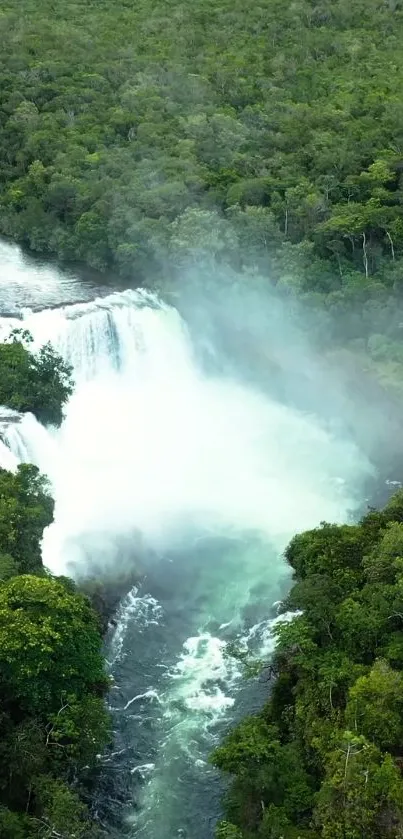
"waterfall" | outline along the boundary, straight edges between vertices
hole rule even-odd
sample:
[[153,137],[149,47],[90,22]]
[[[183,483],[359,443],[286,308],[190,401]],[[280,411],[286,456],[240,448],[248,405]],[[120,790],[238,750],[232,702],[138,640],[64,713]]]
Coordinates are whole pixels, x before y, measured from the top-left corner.
[[[32,334],[34,350],[49,341],[73,367],[76,381],[89,380],[103,373],[128,369],[135,361],[139,353],[155,354],[161,346],[161,341],[153,341],[154,331],[162,332],[164,321],[168,329],[170,320],[180,324],[180,318],[175,309],[165,306],[152,292],[128,290],[126,292],[114,293],[87,303],[79,303],[35,312],[26,308],[21,309],[21,317],[4,317],[0,319],[0,340],[4,340],[13,329],[26,329]],[[165,351],[170,343],[174,346],[175,340],[163,342]],[[173,338],[178,329],[173,328],[170,333]]]
[[43,561],[53,572],[77,575],[104,567],[116,574],[136,559],[129,545],[139,537],[153,552],[153,561],[139,590],[133,590],[121,605],[116,632],[110,639],[110,662],[117,685],[110,702],[117,716],[123,766],[131,772],[131,791],[138,807],[130,817],[128,830],[147,839],[172,839],[179,835],[191,835],[195,817],[199,839],[211,836],[211,826],[199,818],[200,807],[210,807],[212,775],[205,762],[221,721],[233,713],[240,684],[238,667],[224,655],[228,639],[270,650],[270,619],[276,619],[275,603],[284,595],[290,577],[281,554],[292,533],[317,525],[322,520],[342,521],[362,503],[363,486],[372,468],[353,442],[330,433],[318,418],[277,403],[264,392],[218,372],[206,374],[194,354],[191,334],[176,310],[145,291],[126,291],[78,304],[37,312],[22,310],[21,317],[0,319],[0,339],[16,326],[30,329],[36,347],[49,340],[73,366],[77,384],[60,430],[44,429],[30,414],[3,426],[2,437],[13,460],[31,460],[50,476],[55,500],[55,521],[44,534]]

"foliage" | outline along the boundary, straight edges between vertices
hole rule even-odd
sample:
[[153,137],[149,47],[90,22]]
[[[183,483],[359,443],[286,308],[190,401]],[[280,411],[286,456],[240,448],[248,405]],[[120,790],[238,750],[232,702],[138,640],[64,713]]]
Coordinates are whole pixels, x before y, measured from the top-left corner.
[[95,839],[98,834],[80,797],[80,777],[96,766],[98,754],[108,742],[110,733],[109,718],[103,697],[108,685],[103,662],[99,619],[87,598],[78,592],[70,579],[50,577],[41,564],[41,542],[43,530],[53,520],[53,501],[46,481],[35,466],[23,463],[14,474],[0,469],[0,835],[6,839],[55,839]]
[[27,345],[32,342],[31,336],[25,331],[15,330],[11,335],[10,340],[0,344],[0,404],[21,412],[31,411],[43,424],[60,425],[63,417],[63,407],[73,389],[71,374],[72,370],[50,344],[46,344],[37,353],[31,352]]
[[222,821],[218,826],[216,834],[217,839],[242,839],[242,835],[240,830],[235,826],[229,823]]
[[54,503],[49,493],[48,481],[39,473],[38,468],[31,464],[21,464],[14,475],[0,467],[0,579],[8,579],[14,573],[42,573],[41,544],[43,529],[52,523]]
[[[65,260],[80,258],[92,267],[146,280],[167,265],[172,268],[190,255],[210,254],[239,266],[257,264],[269,281],[303,296],[318,292],[327,314],[349,314],[352,330],[357,328],[356,312],[365,303],[359,330],[365,333],[374,304],[382,321],[391,296],[399,300],[403,259],[402,179],[401,162],[403,111],[401,107],[403,11],[400,0],[358,0],[351,5],[344,0],[299,0],[285,5],[278,0],[263,0],[248,10],[236,0],[198,0],[198,4],[173,3],[168,12],[164,1],[64,3],[59,0],[6,0],[2,7],[0,77],[0,230],[40,253],[52,253]],[[399,339],[396,319],[389,327],[382,351],[393,358]]]
[[277,641],[273,664],[277,677],[268,703],[260,714],[243,720],[212,755],[213,764],[234,777],[226,801],[227,821],[220,825],[216,836],[234,836],[274,839],[301,837],[329,839],[377,839],[381,836],[397,839],[403,835],[403,788],[401,746],[403,735],[403,631],[403,548],[402,527],[403,491],[398,492],[381,512],[370,511],[358,525],[327,525],[294,537],[285,553],[295,572],[295,582],[285,606],[302,611],[292,622],[279,622],[276,627]]
[[94,827],[89,820],[87,807],[81,802],[79,796],[61,781],[50,776],[42,776],[35,781],[34,790],[38,808],[41,814],[42,829],[40,835],[48,839],[59,837],[63,839],[90,839],[95,835]]
[[[296,296],[304,305],[303,326],[320,346],[347,347],[385,384],[402,394],[403,252],[402,175],[403,111],[400,98],[403,81],[403,9],[401,0],[297,0],[284,6],[279,0],[263,0],[248,10],[237,0],[202,0],[170,4],[169,14],[164,1],[86,3],[57,0],[5,0],[0,21],[0,231],[40,254],[55,254],[60,261],[80,260],[101,271],[114,271],[127,280],[144,283],[183,281],[185,267],[203,262],[210,277],[217,277],[217,265],[249,286],[252,274],[288,300]],[[43,398],[31,406],[29,390],[16,386],[13,400],[25,410],[44,411],[47,423],[61,420],[57,404],[45,411]],[[186,271],[186,282],[198,276],[196,271]]]
[[55,580],[25,575],[16,577],[2,584],[0,590],[0,682],[26,712],[36,714],[42,710],[49,714],[58,710],[63,703],[60,698],[70,694],[77,695],[103,691],[106,686],[97,620],[86,599],[80,595],[67,592],[63,585]]

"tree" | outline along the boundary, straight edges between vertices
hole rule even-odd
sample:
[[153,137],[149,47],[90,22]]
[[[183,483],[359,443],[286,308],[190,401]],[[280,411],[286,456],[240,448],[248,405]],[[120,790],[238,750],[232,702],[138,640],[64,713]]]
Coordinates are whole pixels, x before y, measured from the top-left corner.
[[224,219],[214,212],[196,209],[188,209],[172,223],[171,249],[177,258],[185,262],[195,260],[208,261],[236,247],[236,240],[235,235]]
[[18,565],[16,561],[10,554],[0,554],[0,581],[4,581],[9,579],[14,576],[18,573]]
[[44,424],[60,425],[63,417],[63,407],[72,392],[73,386],[71,374],[72,368],[64,362],[61,356],[48,344],[42,347],[37,354],[27,349],[33,338],[28,333],[17,330],[12,333],[8,342],[0,344],[0,403],[18,411],[30,411]]
[[66,363],[49,342],[41,348],[34,359],[31,382],[32,404],[31,410],[42,423],[58,426],[62,423],[63,416],[63,407],[73,391],[72,366]]
[[69,762],[74,772],[80,771],[86,767],[95,765],[97,754],[107,745],[110,739],[110,721],[103,697],[96,696],[89,694],[83,695],[68,694],[62,699],[58,710],[50,714],[47,726],[46,743],[53,756],[53,761],[62,762],[65,767]]
[[368,557],[365,557],[363,563],[366,573],[367,578],[369,582],[377,582],[392,583],[396,580],[396,576],[403,571],[403,524],[399,522],[389,522],[382,538]]
[[320,528],[295,536],[291,541],[286,550],[286,558],[293,568],[299,578],[316,573],[322,574],[326,573],[334,577],[346,566],[354,571],[359,571],[363,553],[369,540],[365,531],[355,525],[349,525],[337,526],[324,523]]
[[216,835],[216,839],[242,839],[242,834],[240,830],[235,826],[226,821],[222,821],[217,825]]
[[23,815],[11,811],[6,807],[0,805],[0,834],[3,839],[27,839],[29,827],[29,819]]
[[311,622],[322,635],[327,635],[329,640],[333,640],[332,632],[334,625],[336,607],[343,598],[343,588],[328,574],[311,574],[310,576],[295,584],[287,600],[287,607],[293,610],[309,611]]
[[[237,810],[237,820],[242,829],[248,829],[252,822],[258,824],[263,814],[263,826],[266,808],[272,804],[281,811],[281,822],[290,825],[295,821],[302,822],[312,806],[312,788],[296,743],[281,744],[278,728],[269,724],[260,716],[246,718],[226,739],[223,745],[216,749],[212,757],[213,764],[225,772],[236,773],[241,806]],[[244,788],[242,792],[240,781]]]
[[43,717],[58,711],[68,694],[83,694],[102,695],[108,684],[105,674],[96,616],[92,611],[87,600],[80,595],[67,592],[63,585],[51,579],[40,578],[27,575],[14,578],[0,586],[0,681],[9,695],[26,711]]
[[346,718],[352,728],[361,732],[380,749],[390,751],[400,750],[403,734],[403,676],[391,668],[387,662],[380,659],[375,662],[368,675],[360,677],[350,689],[346,713]]
[[87,807],[81,802],[77,793],[67,787],[61,780],[57,780],[49,776],[39,776],[35,783],[35,791],[38,801],[40,817],[39,822],[40,829],[39,834],[46,839],[85,839],[95,838],[95,830],[89,819]]
[[49,493],[49,485],[36,466],[29,464],[23,464],[18,467],[16,474],[0,469],[0,543],[3,554],[1,563],[3,579],[11,577],[13,568],[20,572],[39,573],[43,571],[41,552],[41,543],[43,531],[53,520],[54,503]]
[[251,716],[242,721],[239,726],[230,733],[224,744],[216,749],[212,758],[214,765],[226,772],[249,775],[258,771],[260,764],[273,757],[278,749],[280,743],[276,737],[276,728],[269,726],[260,716]]
[[403,803],[403,783],[398,769],[389,755],[384,756],[363,738],[346,731],[339,748],[329,755],[327,776],[321,788],[315,813],[315,822],[323,839],[343,839],[347,836],[353,839],[377,839],[380,835],[396,839],[399,835]]

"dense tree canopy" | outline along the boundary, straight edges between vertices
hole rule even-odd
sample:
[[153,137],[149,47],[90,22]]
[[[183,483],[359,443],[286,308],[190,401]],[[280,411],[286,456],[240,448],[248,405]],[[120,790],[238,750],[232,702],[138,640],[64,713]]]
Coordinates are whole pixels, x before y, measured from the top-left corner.
[[[88,814],[78,795],[66,786],[83,769],[94,764],[97,753],[108,741],[109,721],[102,696],[107,686],[101,649],[101,639],[97,619],[85,597],[66,589],[64,584],[50,578],[24,575],[15,577],[0,586],[0,824],[11,822],[8,835],[13,839],[25,828],[29,836],[55,835],[57,830],[65,838],[92,835]],[[43,835],[41,824],[49,831]]]
[[49,493],[49,487],[45,478],[41,476],[37,467],[30,464],[21,464],[14,475],[0,468],[0,580],[4,580],[16,573],[42,573],[41,544],[43,530],[52,522],[54,503]]
[[54,349],[49,342],[40,348],[38,352],[33,352],[30,347],[32,338],[27,331],[15,330],[8,341],[0,343],[0,404],[22,412],[31,412],[44,424],[60,425],[63,417],[63,406],[72,392],[73,387],[71,374],[72,369]]
[[238,0],[201,0],[190,2],[100,0],[96,2],[49,0],[4,0],[0,17],[0,230],[40,253],[56,254],[60,260],[81,260],[103,271],[112,269],[130,280],[154,283],[157,276],[170,275],[189,260],[214,259],[244,272],[247,283],[252,268],[283,295],[297,295],[319,314],[318,331],[327,340],[348,341],[392,382],[403,361],[401,344],[403,251],[402,178],[403,128],[403,10],[401,0],[334,0],[262,0],[247,7]]
[[59,697],[97,691],[101,693],[105,683],[103,663],[99,647],[99,628],[97,620],[87,600],[76,593],[69,593],[63,584],[56,581],[35,576],[24,575],[15,577],[4,583],[0,589],[0,681],[25,710],[31,713],[58,711],[61,702]]
[[381,512],[371,512],[357,525],[332,526],[326,525],[294,537],[285,554],[295,573],[295,582],[285,606],[300,611],[293,621],[278,624],[274,668],[277,675],[269,702],[261,714],[246,719],[232,731],[213,755],[214,764],[234,777],[226,802],[227,820],[218,827],[217,839],[304,839],[378,839],[386,837],[398,839],[403,835],[403,789],[401,748],[403,733],[403,599],[403,492],[399,492]]

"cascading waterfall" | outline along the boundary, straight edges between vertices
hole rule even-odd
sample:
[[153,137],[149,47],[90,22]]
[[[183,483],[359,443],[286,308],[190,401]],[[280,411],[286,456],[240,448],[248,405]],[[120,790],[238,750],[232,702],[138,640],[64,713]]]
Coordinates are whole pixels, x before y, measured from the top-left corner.
[[131,591],[120,606],[116,628],[109,639],[108,659],[115,682],[110,701],[115,717],[117,745],[105,771],[130,773],[129,791],[133,799],[120,833],[152,839],[206,839],[213,834],[214,797],[220,793],[205,760],[219,732],[243,705],[238,665],[224,654],[228,640],[236,639],[256,652],[270,650],[270,619],[276,619],[276,604],[288,586],[289,572],[280,555],[293,532],[316,525],[322,520],[342,521],[362,503],[362,487],[372,468],[353,443],[330,434],[318,419],[280,405],[261,392],[222,375],[206,375],[194,357],[191,338],[177,311],[144,291],[126,291],[85,303],[39,312],[22,311],[23,320],[4,318],[0,321],[0,338],[17,326],[29,329],[37,347],[49,339],[74,367],[77,384],[60,431],[44,429],[31,415],[3,426],[2,437],[7,444],[0,456],[35,462],[51,479],[55,501],[55,521],[43,536],[43,562],[56,573],[86,574],[103,568],[117,573],[136,559],[126,545],[139,536],[153,554],[140,587]]

